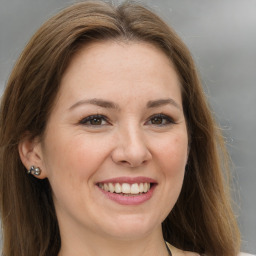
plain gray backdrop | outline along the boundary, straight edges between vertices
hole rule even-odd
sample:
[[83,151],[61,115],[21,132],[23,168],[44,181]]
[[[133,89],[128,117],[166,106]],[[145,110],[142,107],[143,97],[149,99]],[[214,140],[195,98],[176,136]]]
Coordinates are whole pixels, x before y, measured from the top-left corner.
[[[226,138],[228,148],[234,164],[233,173],[236,190],[233,197],[238,206],[236,210],[242,235],[242,251],[256,253],[256,173],[255,169],[256,163],[256,70],[256,0],[160,0],[156,1],[150,0],[142,1],[153,9],[175,29],[188,46],[191,51],[200,73],[205,90],[216,118],[221,127]],[[40,25],[50,17],[61,9],[74,1],[60,0],[0,0],[0,92],[2,92],[14,64],[17,58],[27,42]]]

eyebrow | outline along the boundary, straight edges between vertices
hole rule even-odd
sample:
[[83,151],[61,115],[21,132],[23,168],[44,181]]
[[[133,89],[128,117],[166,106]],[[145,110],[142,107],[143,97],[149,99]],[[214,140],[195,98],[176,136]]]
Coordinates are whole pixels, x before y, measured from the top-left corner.
[[180,105],[173,99],[169,98],[165,99],[162,99],[151,101],[148,102],[147,105],[148,108],[153,108],[162,106],[170,104],[171,105],[172,105],[177,108],[181,110],[182,109]]
[[108,101],[101,99],[94,98],[92,99],[88,99],[79,101],[72,105],[69,109],[70,110],[71,110],[81,105],[88,104],[99,106],[105,108],[115,109],[119,110],[119,106],[116,104],[110,101]]
[[[101,99],[94,98],[92,99],[87,99],[79,101],[72,105],[69,109],[70,110],[71,110],[81,105],[88,104],[95,105],[104,108],[120,110],[120,107],[116,103],[109,101]],[[169,98],[165,99],[160,99],[152,101],[148,101],[146,106],[148,107],[146,108],[153,108],[160,107],[166,105],[171,105],[179,109],[180,110],[182,109],[180,105],[173,99]]]

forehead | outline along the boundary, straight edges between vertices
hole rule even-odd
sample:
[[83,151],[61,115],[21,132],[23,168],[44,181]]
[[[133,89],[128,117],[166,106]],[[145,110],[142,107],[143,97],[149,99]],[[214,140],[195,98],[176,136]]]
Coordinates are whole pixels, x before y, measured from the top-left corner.
[[[138,66],[145,65],[148,67],[152,63],[152,67],[156,62],[162,65],[161,67],[165,66],[169,66],[175,69],[174,65],[168,56],[164,52],[164,51],[152,43],[141,41],[126,41],[121,39],[119,40],[109,40],[96,42],[92,42],[83,46],[74,54],[66,71],[63,76],[63,80],[71,72],[79,66],[86,66],[87,69],[93,69],[96,65],[107,68],[105,67],[113,68],[113,72],[116,63],[116,67],[131,67],[131,65]],[[97,71],[104,70],[102,69]]]
[[156,94],[161,92],[160,87],[164,88],[168,90],[172,87],[180,87],[178,76],[172,63],[165,53],[154,45],[149,43],[143,42],[103,41],[105,42],[94,42],[84,46],[73,56],[70,63],[61,80],[60,94],[68,94],[69,97],[76,94],[80,97],[82,93],[89,95],[91,93],[101,97],[105,95],[106,91],[116,93],[120,92],[120,96],[123,91],[136,91],[137,94],[141,93],[151,92]]

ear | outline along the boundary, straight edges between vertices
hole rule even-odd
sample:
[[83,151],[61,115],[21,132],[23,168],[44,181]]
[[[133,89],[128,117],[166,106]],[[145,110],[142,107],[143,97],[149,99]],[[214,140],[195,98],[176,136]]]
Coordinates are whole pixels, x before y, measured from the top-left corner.
[[18,147],[18,149],[20,157],[21,160],[26,169],[29,170],[32,166],[39,167],[41,171],[40,175],[37,176],[33,175],[37,178],[42,179],[46,178],[46,173],[44,169],[43,171],[43,159],[42,148],[40,140],[38,137],[32,138],[28,135],[27,135],[19,142]]

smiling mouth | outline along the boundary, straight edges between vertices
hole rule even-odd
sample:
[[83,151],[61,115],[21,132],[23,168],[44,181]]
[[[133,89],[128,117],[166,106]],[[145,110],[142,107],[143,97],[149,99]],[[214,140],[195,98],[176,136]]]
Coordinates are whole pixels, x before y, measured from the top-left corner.
[[142,195],[148,192],[153,185],[153,183],[143,182],[145,183],[131,183],[133,184],[125,183],[112,183],[108,182],[110,183],[98,183],[97,186],[103,190],[110,193],[117,194],[125,196],[135,196]]

